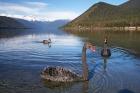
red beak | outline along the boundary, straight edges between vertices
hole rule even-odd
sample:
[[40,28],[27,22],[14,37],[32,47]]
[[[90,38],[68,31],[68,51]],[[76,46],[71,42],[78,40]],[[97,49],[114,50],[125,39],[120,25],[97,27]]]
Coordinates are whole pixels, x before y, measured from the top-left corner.
[[89,49],[93,52],[97,51],[96,50],[96,47],[94,46],[93,46]]

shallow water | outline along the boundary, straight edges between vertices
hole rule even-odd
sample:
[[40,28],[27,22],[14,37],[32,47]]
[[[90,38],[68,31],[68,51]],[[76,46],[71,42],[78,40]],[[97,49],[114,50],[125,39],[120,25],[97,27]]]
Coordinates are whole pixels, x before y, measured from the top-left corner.
[[[88,33],[68,34],[58,30],[57,29],[58,33],[54,33],[53,31],[37,31],[25,29],[26,30],[1,30],[0,35],[0,93],[139,93],[140,91],[140,57],[139,55],[140,51],[139,42],[140,38],[140,34],[131,33],[131,38],[129,33],[123,33],[119,32],[117,33],[112,33],[108,35],[111,39],[109,42],[110,44],[110,48],[112,52],[111,58],[105,59],[100,56],[100,52],[102,48],[102,40],[106,33],[94,33],[96,32]],[[62,66],[70,69],[74,71],[79,74],[83,73],[81,69],[82,64],[81,59],[82,48],[85,41],[95,42],[97,49],[95,53],[93,53],[88,50],[87,53],[87,61],[89,68],[89,81],[83,82],[77,82],[57,85],[53,86],[48,82],[43,81],[40,77],[40,73],[44,67],[49,66]],[[52,39],[52,43],[50,45],[42,44],[42,40],[50,37]],[[120,40],[120,36],[124,38]],[[136,55],[133,51],[137,51]],[[135,42],[138,45],[134,46]],[[129,37],[129,40],[126,39]]]

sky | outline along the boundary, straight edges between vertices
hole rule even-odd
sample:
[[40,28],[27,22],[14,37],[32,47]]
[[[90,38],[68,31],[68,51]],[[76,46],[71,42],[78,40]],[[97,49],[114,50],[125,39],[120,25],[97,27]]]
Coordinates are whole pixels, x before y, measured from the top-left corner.
[[3,16],[7,16],[12,17],[21,18],[29,20],[32,18],[35,20],[46,21],[52,21],[56,20],[65,19],[71,20],[77,17],[87,10],[90,7],[94,4],[101,1],[104,2],[115,5],[118,5],[123,3],[129,0],[0,0],[0,15]]

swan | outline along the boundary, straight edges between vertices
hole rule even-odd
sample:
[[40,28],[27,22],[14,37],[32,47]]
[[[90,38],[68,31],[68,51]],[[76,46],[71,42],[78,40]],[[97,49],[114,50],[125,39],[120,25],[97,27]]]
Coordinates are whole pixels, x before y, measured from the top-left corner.
[[86,50],[89,49],[94,52],[95,52],[95,45],[91,43],[88,42],[84,43],[84,45],[82,51],[82,72],[83,70],[82,75],[79,75],[69,69],[67,69],[62,67],[56,66],[58,67],[48,67],[44,68],[44,69],[41,73],[41,78],[49,81],[65,82],[80,81],[87,81],[88,79],[88,67],[86,61]]
[[111,55],[111,50],[108,48],[107,43],[107,38],[105,38],[104,43],[104,47],[101,51],[101,56],[104,57],[110,57]]
[[45,44],[47,44],[51,43],[51,39],[50,38],[47,40],[43,40],[44,45]]

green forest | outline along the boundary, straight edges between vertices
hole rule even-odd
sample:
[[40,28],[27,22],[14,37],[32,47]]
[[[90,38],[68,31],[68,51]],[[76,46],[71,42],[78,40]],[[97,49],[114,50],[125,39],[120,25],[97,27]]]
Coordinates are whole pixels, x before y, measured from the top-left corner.
[[134,27],[140,26],[140,0],[130,0],[120,5],[112,5],[102,2],[97,3],[95,4],[91,7],[85,12],[75,19],[70,22],[64,26],[62,27],[65,28],[78,28],[82,27],[83,29],[83,27],[87,28],[104,27],[129,27],[136,26]]

